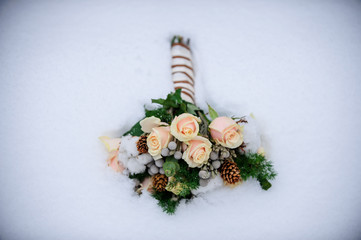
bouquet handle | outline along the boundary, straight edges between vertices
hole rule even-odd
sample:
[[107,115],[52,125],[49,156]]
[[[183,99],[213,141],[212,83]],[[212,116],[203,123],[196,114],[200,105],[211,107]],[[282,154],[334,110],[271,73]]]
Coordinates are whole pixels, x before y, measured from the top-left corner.
[[195,104],[194,74],[191,50],[189,46],[189,38],[186,43],[183,42],[183,38],[180,36],[174,36],[172,40],[171,46],[172,66],[171,64],[172,72],[172,79],[174,86],[175,90],[181,89],[181,93],[182,99],[191,103]]

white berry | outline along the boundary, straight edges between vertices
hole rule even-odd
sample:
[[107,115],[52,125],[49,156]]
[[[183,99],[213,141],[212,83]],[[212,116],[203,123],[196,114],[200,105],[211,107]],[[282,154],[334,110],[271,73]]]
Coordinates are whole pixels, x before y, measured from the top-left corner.
[[181,159],[182,157],[182,152],[178,151],[174,153],[174,158],[177,159]]
[[175,150],[177,146],[176,142],[172,141],[170,142],[169,142],[168,146],[169,150]]
[[202,170],[199,172],[199,177],[203,179],[208,179],[210,177],[210,173],[208,171]]
[[228,158],[230,155],[231,154],[227,151],[223,151],[225,152],[222,152],[221,156],[222,154],[222,158]]
[[162,167],[164,163],[164,160],[162,159],[155,161],[155,165],[158,167]]
[[212,151],[210,155],[210,159],[213,160],[217,160],[218,158],[218,153],[214,151]]
[[168,148],[164,148],[163,150],[162,148],[161,155],[165,157],[169,155],[169,149]]
[[199,183],[201,184],[199,185],[203,187],[207,186],[209,181],[204,179],[200,179]]
[[213,160],[212,165],[215,169],[218,169],[219,168],[221,164],[220,161],[214,161]]
[[153,165],[152,165],[150,169],[150,171],[154,174],[158,173],[159,170],[157,166]]

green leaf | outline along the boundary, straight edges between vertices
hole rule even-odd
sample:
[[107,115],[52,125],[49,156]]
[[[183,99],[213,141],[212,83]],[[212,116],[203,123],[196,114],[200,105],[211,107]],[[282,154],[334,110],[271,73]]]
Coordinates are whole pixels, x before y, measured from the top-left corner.
[[208,105],[208,109],[211,119],[213,120],[219,116],[217,112],[208,104],[206,105]]
[[166,99],[152,99],[152,103],[156,103],[165,106],[163,107],[167,110],[170,108],[179,108],[183,101],[181,97],[181,89],[179,89],[172,93],[168,94]]
[[123,134],[123,136],[125,136],[129,134],[133,136],[141,136],[143,133],[142,129],[141,131],[140,121],[136,123],[130,130]]
[[162,105],[164,105],[165,101],[165,99],[152,99],[152,103],[156,103]]
[[200,110],[197,106],[191,103],[186,102],[188,103],[186,105],[187,109],[186,111],[191,114],[196,115],[197,115],[196,111],[199,110]]
[[181,111],[186,112],[187,112],[187,108],[186,104],[182,102],[180,105],[180,107]]

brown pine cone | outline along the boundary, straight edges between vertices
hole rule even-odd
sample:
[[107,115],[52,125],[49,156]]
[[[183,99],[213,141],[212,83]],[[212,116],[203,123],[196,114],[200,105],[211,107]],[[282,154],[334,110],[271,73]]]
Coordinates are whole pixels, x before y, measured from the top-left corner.
[[142,135],[139,139],[137,143],[137,149],[140,154],[147,153],[148,151],[147,141],[147,137],[146,135]]
[[167,186],[168,182],[168,177],[166,175],[162,174],[156,174],[153,178],[153,185],[156,190],[156,191],[160,192],[164,191],[166,186]]
[[228,160],[221,165],[220,170],[221,176],[223,180],[229,184],[234,184],[240,181],[241,179],[240,175],[240,171],[236,163]]

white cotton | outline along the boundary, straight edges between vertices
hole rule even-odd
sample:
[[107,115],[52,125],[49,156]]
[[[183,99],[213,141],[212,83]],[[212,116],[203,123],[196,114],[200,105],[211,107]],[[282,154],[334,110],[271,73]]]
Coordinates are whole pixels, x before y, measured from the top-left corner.
[[137,155],[136,159],[139,163],[145,165],[151,162],[152,160],[153,162],[153,157],[149,154],[142,154],[138,156]]
[[203,187],[201,186],[197,189],[196,190],[192,190],[192,193],[196,195],[212,191],[223,186],[224,186],[223,180],[222,179],[218,173],[215,178],[211,179],[207,185],[208,186]]
[[129,158],[130,157],[134,157],[139,155],[139,153],[136,146],[137,142],[139,139],[139,137],[134,137],[130,135],[129,135],[122,137],[122,139],[120,145],[119,151],[122,152],[126,152]]
[[126,169],[128,164],[129,159],[128,156],[126,152],[119,152],[118,157],[119,162],[121,162]]
[[141,173],[145,171],[146,167],[144,164],[139,163],[136,159],[137,158],[130,158],[128,162],[127,167],[130,173],[134,173],[133,174],[137,173]]
[[261,145],[261,138],[258,129],[257,124],[255,119],[249,116],[248,115],[246,119],[248,123],[245,123],[241,125],[244,126],[243,136],[244,138],[244,142],[246,145],[246,147],[244,148],[246,152],[256,153]]

